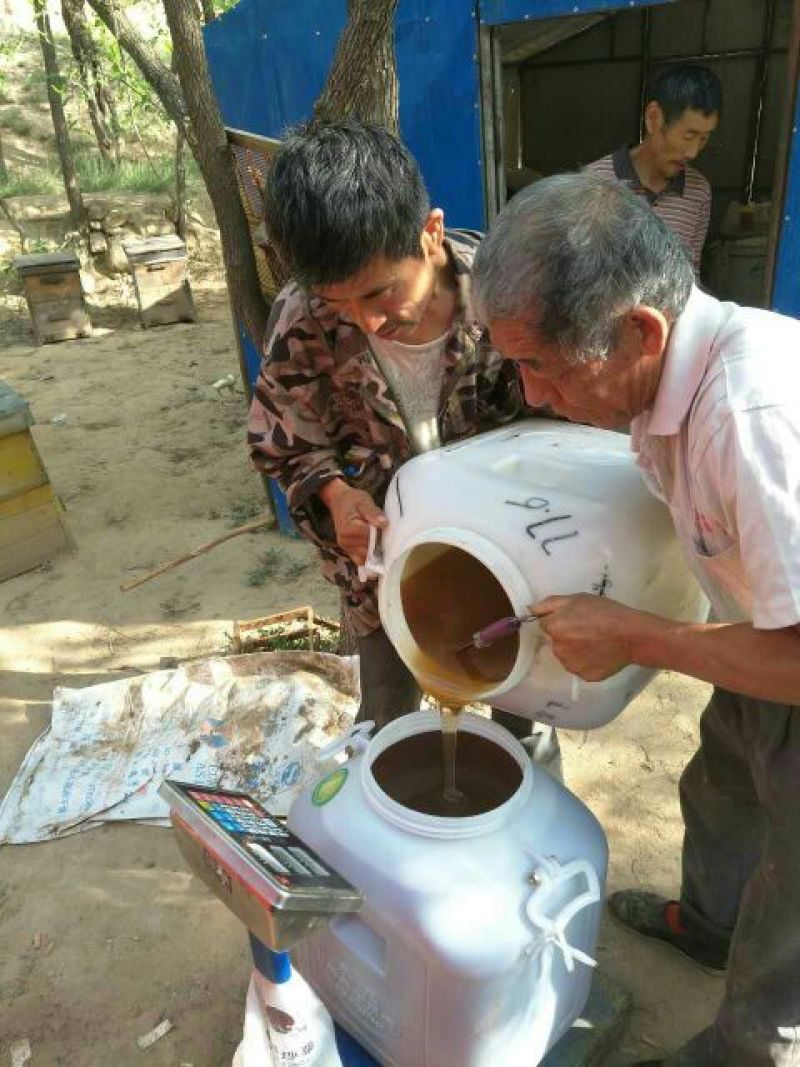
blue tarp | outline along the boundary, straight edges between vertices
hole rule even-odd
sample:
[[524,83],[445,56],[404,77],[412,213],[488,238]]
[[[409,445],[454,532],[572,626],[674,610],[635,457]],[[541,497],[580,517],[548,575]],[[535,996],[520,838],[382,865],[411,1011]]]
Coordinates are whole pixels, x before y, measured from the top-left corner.
[[[396,48],[400,95],[401,134],[421,166],[433,203],[443,208],[449,225],[482,229],[484,221],[480,133],[477,25],[471,0],[400,0],[396,30]],[[204,29],[212,82],[226,125],[264,136],[280,137],[288,127],[310,117],[313,105],[323,86],[346,16],[346,0],[303,0],[301,14],[297,0],[246,0]]]
[[[509,22],[652,5],[675,0],[559,0],[400,0],[397,18],[396,45],[400,92],[401,133],[421,165],[434,204],[443,208],[449,225],[482,229],[485,223],[481,150],[478,51],[478,10],[482,22],[495,26]],[[279,138],[288,127],[308,118],[324,84],[339,36],[346,22],[346,0],[242,0],[237,6],[204,29],[211,76],[226,126]],[[790,153],[789,177],[775,281],[775,308],[800,317],[800,139],[795,131]]]

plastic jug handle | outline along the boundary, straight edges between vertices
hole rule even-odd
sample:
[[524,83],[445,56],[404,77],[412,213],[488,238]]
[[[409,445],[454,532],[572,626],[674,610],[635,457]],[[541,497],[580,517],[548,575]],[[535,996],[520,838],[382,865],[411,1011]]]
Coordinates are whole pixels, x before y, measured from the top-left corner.
[[[566,968],[571,973],[574,969],[575,960],[593,967],[597,964],[591,956],[567,943],[565,933],[567,925],[581,910],[601,900],[601,889],[596,871],[588,861],[579,859],[562,866],[552,859],[538,872],[541,886],[533,892],[527,903],[526,912],[529,919],[544,935],[546,943],[560,948]],[[554,917],[548,916],[540,905],[543,903],[541,889],[544,885],[551,886],[567,882],[581,876],[585,879],[586,889],[565,904]]]
[[316,759],[318,763],[322,763],[348,748],[353,749],[355,754],[363,752],[368,746],[371,739],[369,735],[375,726],[375,721],[367,720],[353,725],[343,734],[318,750]]
[[367,555],[364,564],[358,567],[358,579],[362,583],[385,576],[386,570],[382,552],[379,546],[379,540],[381,532],[380,528],[370,524]]

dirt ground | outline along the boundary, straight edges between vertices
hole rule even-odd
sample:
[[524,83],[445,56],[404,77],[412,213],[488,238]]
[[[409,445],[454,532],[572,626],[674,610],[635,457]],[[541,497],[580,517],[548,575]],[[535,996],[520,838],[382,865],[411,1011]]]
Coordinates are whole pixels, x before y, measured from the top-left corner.
[[[262,483],[247,467],[243,433],[245,413],[242,395],[219,397],[209,383],[238,368],[227,306],[219,283],[196,285],[200,323],[140,331],[132,306],[95,308],[95,339],[32,348],[21,303],[10,299],[0,331],[0,375],[28,399],[38,422],[33,432],[56,490],[64,500],[78,550],[0,586],[0,790],[6,790],[30,744],[47,724],[54,685],[83,686],[157,665],[162,657],[186,657],[226,648],[231,622],[306,603],[335,616],[338,598],[317,576],[309,548],[271,532],[246,535],[132,593],[120,593],[119,583],[259,513]],[[240,1030],[249,967],[244,929],[187,872],[167,829],[115,825],[57,842],[0,849],[0,1064],[10,1063],[10,1046],[23,1038],[30,1042],[33,1067],[222,1067],[230,1061]],[[611,843],[610,889],[639,884],[674,893],[678,879],[681,830],[676,793],[677,776],[693,748],[705,686],[665,674],[612,725],[594,734],[563,735],[567,783],[599,816]],[[599,953],[601,967],[634,993],[635,1013],[613,1064],[627,1063],[680,1043],[712,1017],[722,984],[658,949],[636,941],[605,921]],[[144,1053],[135,1041],[166,1017],[175,1029]]]

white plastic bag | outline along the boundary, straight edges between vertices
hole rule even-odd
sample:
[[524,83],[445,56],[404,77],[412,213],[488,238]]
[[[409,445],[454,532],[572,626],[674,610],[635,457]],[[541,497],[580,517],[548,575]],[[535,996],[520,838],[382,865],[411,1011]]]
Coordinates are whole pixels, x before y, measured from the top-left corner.
[[294,970],[287,982],[272,983],[254,970],[247,995],[243,1039],[234,1056],[232,1067],[342,1067],[336,1044],[333,1023],[323,1004],[302,977]]

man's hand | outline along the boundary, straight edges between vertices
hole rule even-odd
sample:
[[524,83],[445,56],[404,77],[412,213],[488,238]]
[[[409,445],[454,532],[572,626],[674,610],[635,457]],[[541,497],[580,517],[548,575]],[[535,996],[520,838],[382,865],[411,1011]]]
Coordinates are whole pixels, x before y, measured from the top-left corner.
[[358,566],[365,562],[368,548],[370,526],[385,529],[388,525],[388,520],[383,512],[366,492],[353,488],[341,479],[336,479],[323,486],[318,495],[330,511],[335,528],[337,544]]
[[530,610],[541,617],[540,625],[550,642],[553,653],[566,670],[586,681],[601,681],[613,675],[634,661],[631,647],[635,639],[645,631],[652,631],[661,621],[657,616],[629,608],[615,601],[588,594],[567,596],[550,596],[532,606]]

